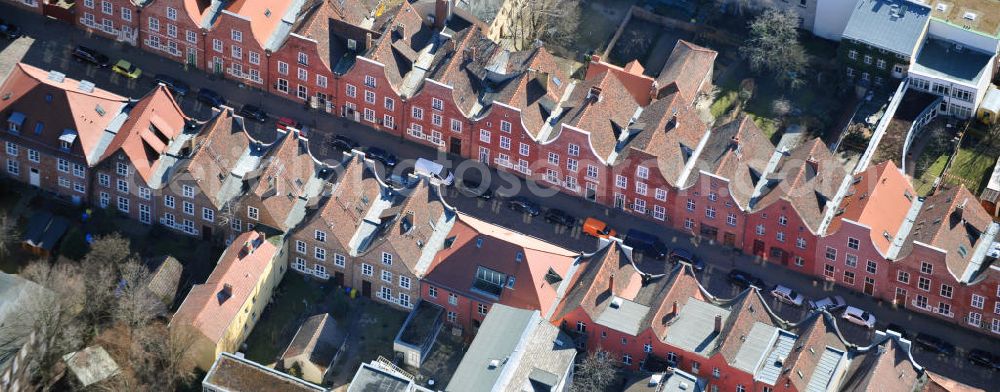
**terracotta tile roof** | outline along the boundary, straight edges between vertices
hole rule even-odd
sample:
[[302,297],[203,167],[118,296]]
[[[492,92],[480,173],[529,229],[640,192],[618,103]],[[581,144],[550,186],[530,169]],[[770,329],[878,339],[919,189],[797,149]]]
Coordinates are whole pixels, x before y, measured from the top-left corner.
[[646,107],[634,125],[630,128],[630,132],[638,132],[625,146],[623,154],[619,155],[617,162],[626,162],[631,150],[643,151],[656,158],[658,170],[671,186],[679,187],[678,180],[688,161],[704,136],[709,130],[708,126],[699,119],[692,106],[688,105],[679,92],[675,92],[657,100]]
[[[349,250],[351,241],[372,204],[379,196],[381,189],[378,181],[363,162],[363,153],[353,158],[340,175],[328,199],[323,203],[318,213],[311,218],[311,222],[319,222],[322,227],[329,230],[333,240],[338,241],[343,249]],[[315,224],[309,223],[310,227]]]
[[283,224],[299,198],[308,198],[306,186],[317,173],[317,162],[311,154],[308,148],[308,142],[298,131],[291,131],[280,138],[264,158],[259,169],[247,174],[246,179],[249,183],[249,192],[246,196],[254,196],[259,200],[266,216],[270,216],[279,229],[284,229]]
[[605,72],[590,79],[579,83],[573,90],[570,97],[563,105],[563,113],[548,140],[554,140],[560,133],[562,124],[572,126],[590,133],[590,139],[596,154],[603,159],[607,159],[615,149],[620,133],[627,127],[639,107],[626,88],[612,72]]
[[658,94],[654,87],[654,79],[644,74],[645,70],[638,60],[634,60],[622,67],[603,61],[599,56],[593,55],[589,64],[588,63],[585,79],[589,79],[607,71],[614,73],[628,90],[636,102],[641,106],[646,106],[650,104],[652,99]]
[[420,276],[422,271],[418,269],[418,263],[423,255],[424,247],[430,244],[430,240],[440,219],[447,209],[449,214],[453,212],[442,202],[436,185],[431,185],[426,178],[421,177],[416,185],[403,191],[404,198],[382,213],[383,223],[372,245],[360,252],[364,254],[386,246],[400,258],[402,263],[414,274]]
[[[946,263],[952,275],[958,279],[964,275],[982,236],[992,222],[990,216],[979,203],[977,198],[963,186],[941,189],[926,198],[900,254],[905,257],[912,249],[913,243],[918,241],[941,249],[946,252]],[[917,259],[910,261],[917,264]]]
[[482,75],[476,73],[473,66],[479,53],[486,57],[492,44],[486,37],[482,29],[475,26],[460,32],[449,40],[442,49],[438,50],[426,77],[453,87],[452,95],[453,101],[466,116],[473,117],[477,115],[475,108],[479,106],[479,97],[482,90]]
[[251,144],[251,140],[242,125],[242,119],[236,119],[232,109],[226,108],[215,113],[214,117],[207,122],[200,134],[193,139],[190,157],[182,162],[173,178],[175,180],[186,180],[190,179],[196,181],[201,191],[207,195],[217,209],[222,207],[227,200],[220,199],[220,191],[229,176]]
[[[0,87],[0,119],[6,122],[15,111],[25,116],[21,128],[21,138],[40,147],[56,150],[60,148],[60,138],[66,130],[74,130],[77,136],[72,148],[73,153],[83,156],[90,166],[95,165],[103,155],[107,142],[121,124],[114,121],[128,102],[128,98],[94,87],[92,83],[71,79],[60,73],[51,73],[26,64],[18,63]],[[53,116],[53,112],[62,114]]]
[[422,17],[418,12],[409,2],[405,1],[393,11],[386,11],[392,16],[387,25],[387,29],[378,41],[366,56],[385,65],[385,75],[394,91],[399,92],[405,75],[411,70],[419,52],[430,42],[432,30],[424,28]]
[[[746,209],[750,197],[753,193],[756,185],[765,172],[767,164],[775,148],[748,116],[744,116],[714,129],[698,158],[696,169],[704,171],[729,180],[729,192],[742,209]],[[685,186],[691,186],[694,182],[695,178],[693,175]]]
[[523,124],[531,135],[536,138],[562,97],[569,82],[569,77],[555,61],[554,57],[543,46],[539,46],[534,49],[518,53],[523,60],[512,66],[517,70],[516,76],[503,84],[498,92],[488,97],[493,101],[500,102],[520,109]]
[[[190,326],[199,331],[212,342],[219,342],[244,305],[253,294],[261,277],[269,267],[278,250],[272,242],[265,240],[263,233],[252,231],[238,236],[221,256],[215,268],[204,284],[194,285],[171,320],[171,325],[181,325]],[[254,249],[250,253],[247,249]]]
[[579,254],[544,241],[460,213],[456,222],[447,236],[446,245],[436,256],[433,270],[425,278],[428,282],[462,292],[471,297],[489,298],[489,296],[473,289],[478,268],[483,267],[506,275],[514,279],[514,289],[503,288],[498,297],[499,303],[521,309],[540,310],[544,315],[553,304],[562,280],[567,278],[569,270]]
[[[358,0],[322,0],[306,7],[292,30],[298,34],[316,41],[316,48],[323,63],[331,70],[335,69],[339,61],[348,53],[347,42],[348,36],[335,24],[339,22],[362,29],[362,25],[371,13],[371,8],[365,2]],[[380,35],[376,32],[371,32],[375,41]],[[363,42],[357,42],[360,48]]]
[[691,43],[684,40],[678,40],[666,62],[658,75],[656,81],[662,95],[664,88],[675,82],[681,92],[690,99],[694,99],[700,91],[701,83],[707,79],[717,56],[718,52]]
[[[871,241],[883,255],[887,253],[892,244],[892,238],[896,237],[913,202],[916,193],[907,178],[891,160],[868,168],[854,177],[851,187],[839,206],[839,211],[843,211],[832,220],[827,232],[833,233],[838,230],[844,218],[871,227]],[[888,238],[883,234],[888,233]]]
[[331,364],[339,346],[343,339],[337,328],[337,322],[326,313],[310,316],[300,325],[293,338],[281,356],[285,367],[290,367],[294,361],[309,361],[324,370]]
[[[815,311],[797,325],[798,338],[795,344],[796,349],[791,352],[784,362],[784,367],[793,373],[786,373],[784,379],[792,384],[799,391],[807,391],[818,365],[825,352],[829,348],[846,353],[848,349],[837,333],[835,323],[832,317]],[[800,373],[804,376],[796,376]],[[835,380],[830,384],[836,384]]]
[[819,138],[815,138],[784,154],[772,174],[768,175],[761,196],[751,204],[753,209],[760,211],[778,200],[785,200],[789,202],[803,221],[813,233],[817,232],[827,210],[834,207],[831,202],[842,184],[847,172]]
[[982,392],[981,388],[975,388],[934,372],[928,371],[926,372],[928,379],[923,392]]
[[740,296],[736,298],[730,306],[730,316],[725,320],[720,333],[723,339],[718,349],[729,364],[734,363],[735,359],[748,335],[755,324],[760,323],[771,326],[775,326],[775,322],[771,315],[767,306],[762,300],[757,289],[747,289]]
[[144,182],[148,184],[156,170],[162,155],[173,140],[184,131],[186,117],[167,88],[158,84],[150,93],[136,102],[129,112],[129,117],[109,145],[101,159],[106,159],[121,149],[126,155]]
[[921,389],[926,380],[922,376],[923,370],[913,360],[909,352],[909,344],[904,345],[892,337],[881,337],[881,341],[877,342],[867,351],[858,353],[852,358],[847,375],[840,387],[841,391],[878,392],[910,392]]
[[252,35],[261,48],[268,48],[274,36],[283,33],[287,35],[287,31],[282,32],[281,27],[286,14],[291,11],[299,12],[292,7],[301,7],[304,1],[288,0],[270,0],[266,1],[244,0],[234,0],[226,3],[225,10],[250,20]]

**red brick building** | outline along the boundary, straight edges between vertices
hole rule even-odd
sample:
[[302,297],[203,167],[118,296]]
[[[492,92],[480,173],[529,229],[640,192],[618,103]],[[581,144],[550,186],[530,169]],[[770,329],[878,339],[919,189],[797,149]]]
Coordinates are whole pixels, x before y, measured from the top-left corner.
[[0,102],[0,114],[5,130],[0,133],[0,143],[4,144],[3,174],[75,203],[86,203],[91,192],[92,170],[105,156],[109,141],[108,136],[119,132],[128,115],[125,111],[130,104],[127,98],[96,88],[93,83],[66,78],[64,74],[54,71],[47,71],[28,65],[18,63],[0,87],[0,94],[8,98]]
[[815,138],[787,152],[777,152],[768,165],[774,165],[752,197],[746,219],[746,227],[743,251],[782,265],[808,273],[816,270],[812,264],[816,249],[816,239],[822,228],[823,222],[836,208],[834,200],[847,175],[842,165],[830,152],[822,140]]
[[718,241],[727,246],[743,247],[746,213],[751,198],[766,172],[774,147],[750,118],[744,116],[713,130],[698,154],[693,170],[683,178],[685,186],[678,191],[674,206],[674,226],[709,240]]
[[43,0],[7,0],[7,3],[11,4],[23,9],[39,14],[43,14],[43,7],[45,3]]
[[139,10],[140,19],[138,23],[141,39],[141,45],[143,49],[172,60],[194,66],[207,71],[205,55],[207,30],[213,17],[218,13],[221,2],[186,0],[155,0],[146,2]]
[[521,309],[540,310],[543,317],[551,313],[557,304],[558,291],[572,280],[571,267],[581,254],[542,241],[463,214],[458,214],[458,218],[447,235],[443,249],[437,253],[433,268],[424,278],[421,293],[422,299],[439,305],[447,311],[446,319],[449,324],[460,326],[463,330],[475,333],[493,304],[498,303]]
[[139,7],[134,2],[126,0],[83,0],[76,5],[76,23],[79,28],[87,32],[132,45],[136,45],[138,41]]

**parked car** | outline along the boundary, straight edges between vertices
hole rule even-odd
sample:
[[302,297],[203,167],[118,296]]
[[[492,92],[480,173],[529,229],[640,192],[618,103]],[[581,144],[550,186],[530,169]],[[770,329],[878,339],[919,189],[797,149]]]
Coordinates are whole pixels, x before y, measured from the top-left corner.
[[377,147],[369,147],[366,152],[366,157],[370,158],[381,163],[388,168],[395,167],[397,163],[397,159],[395,155],[381,148]]
[[418,158],[414,165],[414,172],[439,180],[442,185],[449,186],[454,182],[454,175],[442,165],[436,162],[422,158]]
[[225,104],[226,102],[224,98],[218,93],[213,90],[205,88],[201,88],[198,93],[197,99],[198,101],[213,107],[217,107]]
[[[675,263],[681,261],[691,265],[696,272],[702,272],[705,268],[705,264],[702,260],[687,249],[683,248],[674,248],[670,253],[669,260]],[[759,287],[763,287],[763,282],[761,281]]]
[[584,234],[599,238],[604,238],[613,237],[617,235],[616,231],[608,226],[605,222],[592,217],[589,217],[584,221],[582,230]]
[[130,79],[136,79],[141,76],[142,72],[138,67],[126,60],[122,59],[117,62],[112,68],[114,72],[122,75]]
[[894,331],[900,334],[904,339],[912,340],[913,334],[907,331],[906,329],[899,325],[894,323],[887,324],[886,330]]
[[9,39],[15,39],[21,37],[21,29],[17,26],[13,24],[9,23],[0,23],[0,36]]
[[796,306],[800,306],[803,304],[804,298],[801,294],[787,287],[780,285],[776,285],[771,292],[771,295],[779,301],[788,304]]
[[254,105],[244,105],[239,112],[240,115],[246,118],[253,119],[263,123],[267,120],[267,113],[262,109]]
[[155,81],[164,85],[175,95],[180,96],[185,96],[190,90],[188,84],[171,76],[164,74],[156,74]]
[[343,151],[350,151],[359,147],[361,145],[354,140],[342,135],[335,135],[331,143],[332,146]]
[[294,128],[302,130],[300,124],[296,120],[286,117],[279,117],[277,121],[276,125],[278,129],[284,130],[288,128]]
[[544,216],[545,221],[551,223],[569,227],[576,225],[577,219],[564,211],[556,208],[552,208],[547,211]]
[[73,49],[72,56],[78,61],[86,62],[101,67],[109,67],[110,59],[105,55],[91,48],[80,45]]
[[917,333],[912,341],[923,349],[930,352],[947,355],[950,356],[955,354],[955,347],[949,343],[936,336],[924,333]]
[[510,209],[518,212],[525,213],[531,216],[537,216],[541,213],[541,209],[538,205],[524,197],[520,196],[515,196],[508,201],[507,205]]
[[842,318],[850,322],[870,329],[875,327],[876,320],[875,316],[868,312],[852,306],[847,306],[842,314]]
[[815,309],[824,309],[830,311],[841,308],[847,304],[841,296],[832,296],[821,299],[817,301],[808,301],[810,308]]
[[727,276],[729,282],[733,285],[746,288],[752,285],[759,288],[765,287],[763,280],[745,271],[737,269],[732,269]]
[[487,200],[492,199],[493,195],[492,190],[488,186],[484,186],[478,181],[465,179],[458,184],[459,190],[469,196],[481,198]]
[[668,248],[659,238],[652,234],[636,229],[630,229],[627,233],[623,242],[626,245],[642,253],[647,256],[660,260],[666,259],[669,252]]
[[967,356],[970,362],[976,365],[995,370],[1000,370],[1000,356],[995,355],[987,351],[979,349],[971,349]]

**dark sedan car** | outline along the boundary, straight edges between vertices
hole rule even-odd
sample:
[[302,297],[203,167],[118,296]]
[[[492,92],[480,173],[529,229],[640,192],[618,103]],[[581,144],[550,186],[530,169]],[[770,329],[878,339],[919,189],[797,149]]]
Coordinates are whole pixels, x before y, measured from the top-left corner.
[[1000,370],[1000,356],[995,355],[987,351],[979,349],[971,349],[968,354],[968,358],[970,362],[976,365],[995,370]]
[[330,143],[333,147],[346,152],[357,148],[361,145],[354,140],[342,135],[335,135]]
[[[695,271],[702,271],[706,268],[704,262],[690,251],[683,248],[676,248],[671,251],[669,256],[670,260],[674,262],[681,261],[690,264]],[[761,280],[761,284],[760,288],[763,288],[763,283]]]
[[460,191],[471,196],[481,198],[487,200],[491,199],[493,196],[492,190],[488,187],[482,185],[479,181],[465,179],[461,181],[458,185]]
[[510,199],[507,204],[510,209],[518,212],[525,213],[531,216],[538,216],[541,212],[540,207],[533,202],[521,196],[517,196]]
[[197,100],[200,102],[216,107],[223,105],[226,103],[224,98],[218,93],[212,90],[205,88],[201,88],[198,93]]
[[397,160],[396,156],[381,148],[377,147],[369,147],[366,152],[366,157],[370,158],[381,163],[387,167],[393,167],[397,164]]
[[110,58],[94,49],[80,45],[73,49],[72,56],[78,61],[86,62],[101,67],[108,67],[110,64]]
[[748,272],[737,269],[732,269],[728,275],[728,281],[732,284],[736,286],[745,288],[752,285],[761,289],[765,288],[766,286],[762,279],[754,276]]
[[544,217],[545,221],[550,223],[571,227],[576,225],[577,219],[569,214],[562,210],[553,208],[547,211]]
[[171,76],[163,74],[158,74],[155,78],[155,82],[164,84],[173,94],[179,96],[183,96],[187,94],[190,90],[189,86],[186,83]]
[[924,333],[918,333],[913,340],[918,346],[928,351],[933,352],[938,354],[951,355],[955,354],[955,347],[951,344],[935,336]]
[[267,116],[266,112],[262,109],[256,106],[252,105],[244,105],[241,109],[239,113],[242,117],[253,119],[259,122],[264,122],[267,120]]

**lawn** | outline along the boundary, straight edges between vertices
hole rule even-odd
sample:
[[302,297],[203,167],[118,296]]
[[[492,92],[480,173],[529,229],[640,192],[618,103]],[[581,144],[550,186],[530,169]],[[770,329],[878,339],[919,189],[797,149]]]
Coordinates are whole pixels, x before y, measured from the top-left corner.
[[973,132],[969,132],[963,141],[962,145],[949,168],[945,178],[950,184],[963,183],[975,194],[979,194],[988,182],[1000,152],[997,147],[998,142],[988,136],[984,138],[977,137]]
[[948,155],[939,155],[928,168],[921,173],[918,177],[914,179],[913,184],[918,195],[925,196],[930,193],[933,188],[935,180],[939,177],[944,170],[948,160]]
[[268,365],[274,363],[279,357],[297,330],[301,321],[313,314],[313,309],[325,292],[318,284],[308,281],[297,273],[289,271],[285,275],[274,295],[271,303],[264,312],[245,343],[247,347],[245,354],[250,359],[262,364]]

